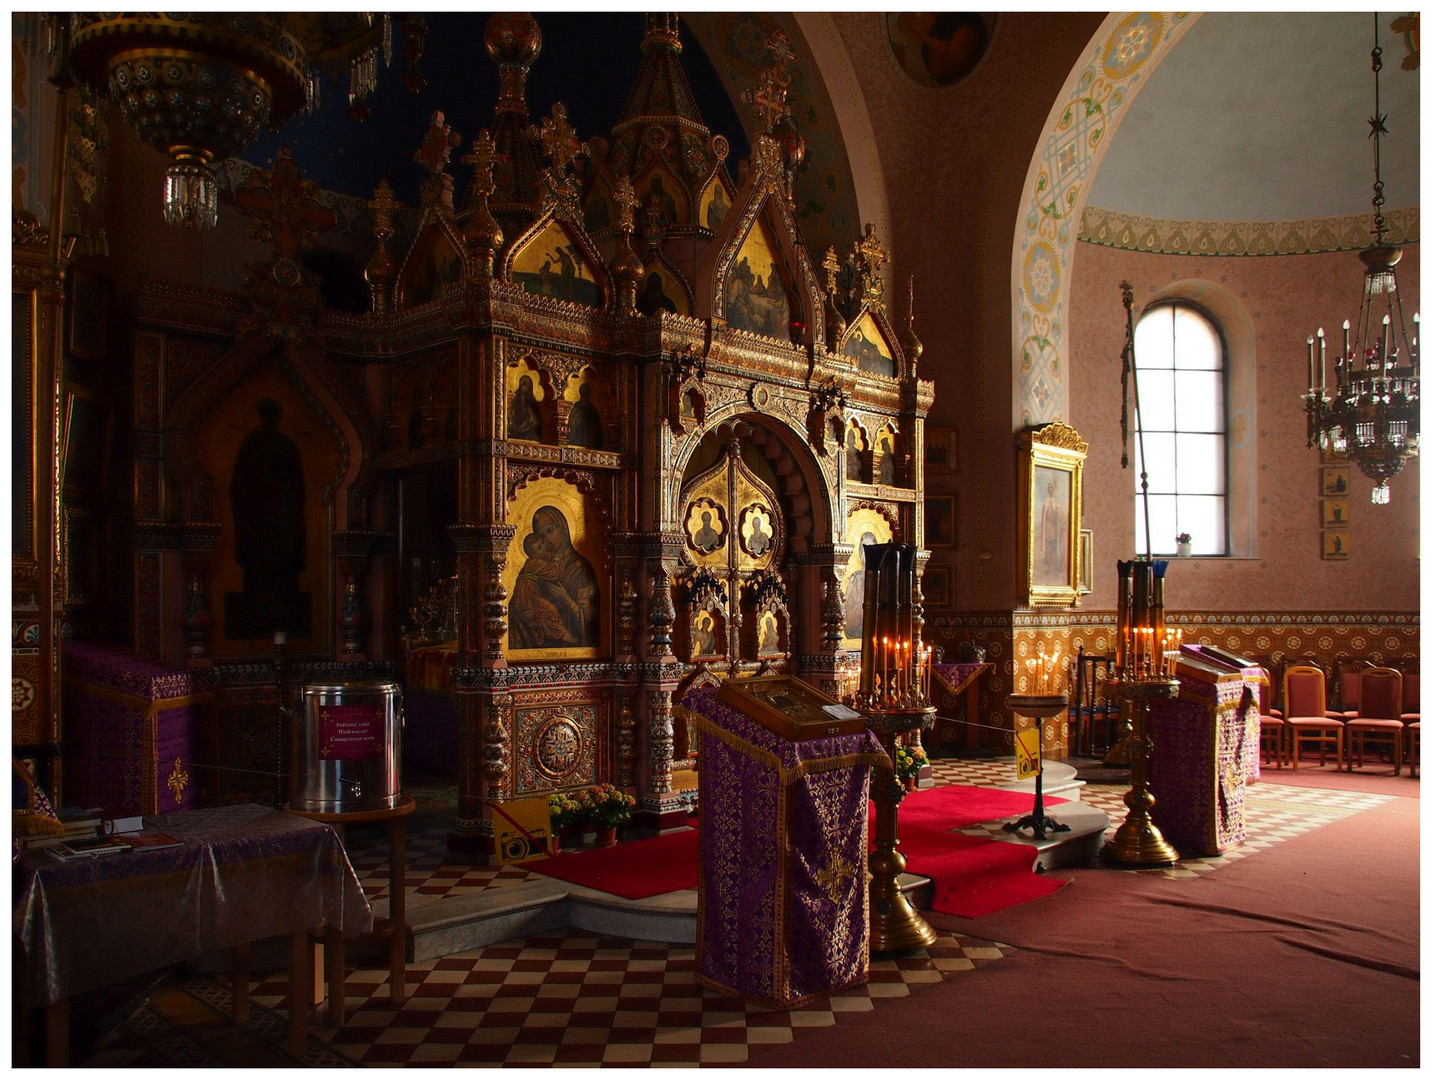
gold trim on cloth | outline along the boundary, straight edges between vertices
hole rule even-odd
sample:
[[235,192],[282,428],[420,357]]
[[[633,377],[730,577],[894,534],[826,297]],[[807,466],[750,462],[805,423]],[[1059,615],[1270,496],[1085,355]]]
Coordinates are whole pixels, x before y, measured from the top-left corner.
[[146,721],[153,720],[158,713],[192,704],[206,704],[213,701],[213,692],[204,692],[150,701],[135,694],[129,694],[81,679],[71,679],[71,685],[87,694],[91,694],[114,704],[129,705],[147,705],[143,716]]

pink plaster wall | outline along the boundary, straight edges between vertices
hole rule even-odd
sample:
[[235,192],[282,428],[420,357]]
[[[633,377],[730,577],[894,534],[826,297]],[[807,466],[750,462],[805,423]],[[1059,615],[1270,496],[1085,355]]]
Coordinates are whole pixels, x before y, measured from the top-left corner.
[[[915,330],[925,346],[918,373],[936,384],[936,398],[928,423],[959,429],[959,467],[953,486],[959,493],[958,547],[942,556],[953,565],[954,598],[964,610],[1012,607],[1017,601],[1015,542],[1017,447],[1014,432],[1010,278],[1014,233],[1033,149],[1041,139],[1050,109],[1104,16],[1098,13],[1000,13],[986,57],[967,79],[944,91],[920,87],[900,70],[888,47],[883,14],[870,12],[832,15],[850,56],[870,114],[890,202],[894,236],[881,238],[892,253],[895,281],[904,295],[909,274],[915,278]],[[906,320],[905,299],[892,306]]]
[[[1356,253],[1253,257],[1204,257],[1143,254],[1079,243],[1073,261],[1069,335],[1071,364],[1070,421],[1091,444],[1084,475],[1084,526],[1094,530],[1095,592],[1083,598],[1084,611],[1116,608],[1116,561],[1134,555],[1134,475],[1120,468],[1120,359],[1125,323],[1119,282],[1133,283],[1135,319],[1160,290],[1179,280],[1197,279],[1220,284],[1246,308],[1256,339],[1256,394],[1254,424],[1257,452],[1255,559],[1186,559],[1169,572],[1166,599],[1170,611],[1418,611],[1419,460],[1413,458],[1393,482],[1391,504],[1377,507],[1369,502],[1370,482],[1351,466],[1351,557],[1346,562],[1320,559],[1319,451],[1307,448],[1302,398],[1307,382],[1306,338],[1322,326],[1340,342],[1342,319],[1356,319],[1363,271]],[[1420,249],[1407,246],[1398,272],[1407,316],[1420,311]]]

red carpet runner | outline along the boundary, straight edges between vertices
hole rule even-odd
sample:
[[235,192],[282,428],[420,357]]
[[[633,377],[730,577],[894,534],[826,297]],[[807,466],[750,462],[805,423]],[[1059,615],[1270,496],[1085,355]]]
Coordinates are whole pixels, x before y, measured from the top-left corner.
[[[1032,807],[1032,795],[963,785],[944,785],[909,794],[901,804],[899,814],[900,849],[908,860],[907,871],[934,880],[933,910],[973,918],[1053,893],[1066,882],[1036,876],[1031,870],[1034,854],[1030,847],[962,835],[951,830],[1028,812]],[[527,863],[525,869],[631,900],[698,887],[698,833],[692,828],[602,849],[578,851]],[[870,834],[873,811],[870,803]]]

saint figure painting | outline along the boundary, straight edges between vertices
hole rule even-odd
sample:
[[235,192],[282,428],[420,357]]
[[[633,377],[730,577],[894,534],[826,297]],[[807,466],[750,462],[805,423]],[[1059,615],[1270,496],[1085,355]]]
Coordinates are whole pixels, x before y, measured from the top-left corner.
[[547,504],[534,512],[531,533],[524,539],[525,562],[516,580],[509,610],[510,646],[515,649],[565,648],[594,646],[599,643],[599,603],[598,580],[592,565],[573,545],[567,520],[559,508]]

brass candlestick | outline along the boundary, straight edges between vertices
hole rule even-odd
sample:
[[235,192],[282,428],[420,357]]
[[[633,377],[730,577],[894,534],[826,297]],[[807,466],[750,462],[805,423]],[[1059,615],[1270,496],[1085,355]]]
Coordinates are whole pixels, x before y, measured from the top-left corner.
[[1110,683],[1111,691],[1121,694],[1132,705],[1133,733],[1130,744],[1132,785],[1123,798],[1130,814],[1101,852],[1108,862],[1137,868],[1167,866],[1178,862],[1179,854],[1163,837],[1149,814],[1156,800],[1148,788],[1148,761],[1153,745],[1147,728],[1150,706],[1153,702],[1177,697],[1179,689],[1178,679],[1155,677],[1127,680],[1115,680]]
[[[906,867],[906,859],[897,846],[897,812],[903,793],[892,771],[877,777],[873,792],[876,824],[875,850],[870,857],[870,953],[877,954],[908,952],[934,944],[938,934],[918,913],[901,889],[898,879]],[[933,706],[919,705],[906,708],[866,710],[870,729],[878,736],[891,762],[894,758],[896,739],[899,734],[931,728],[937,711]]]

